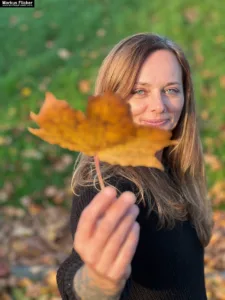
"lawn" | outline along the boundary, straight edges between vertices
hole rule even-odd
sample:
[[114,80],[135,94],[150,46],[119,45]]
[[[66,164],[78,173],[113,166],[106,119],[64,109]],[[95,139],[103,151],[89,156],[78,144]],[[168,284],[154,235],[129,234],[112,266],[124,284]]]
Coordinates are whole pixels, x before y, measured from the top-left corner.
[[[153,1],[141,0],[78,0],[74,1],[36,0],[36,8],[5,8],[0,10],[0,124],[0,205],[17,207],[27,210],[32,205],[53,205],[68,207],[71,201],[70,185],[76,153],[48,144],[29,133],[27,127],[34,126],[29,117],[30,110],[37,113],[44,99],[45,91],[51,91],[60,99],[65,99],[75,108],[84,110],[88,96],[93,93],[95,80],[100,63],[113,45],[123,38],[134,33],[150,31],[170,37],[183,47],[191,64],[193,75],[199,121],[205,156],[209,194],[215,209],[225,209],[225,108],[224,104],[225,80],[225,62],[224,58],[225,48],[225,2],[218,0],[207,0],[198,3],[194,0]],[[57,197],[56,193],[61,193],[63,197]]]
[[[56,146],[51,146],[31,135],[27,130],[28,126],[33,125],[29,118],[29,111],[38,112],[43,101],[46,90],[53,92],[58,98],[65,99],[75,108],[84,109],[88,95],[92,93],[98,68],[102,60],[112,46],[125,36],[138,32],[149,31],[168,36],[173,39],[184,48],[192,66],[201,131],[202,140],[207,158],[207,171],[209,188],[224,178],[225,146],[224,132],[225,118],[225,110],[223,104],[223,97],[225,88],[224,57],[225,39],[224,32],[225,21],[223,17],[225,13],[225,4],[221,1],[204,1],[204,4],[196,4],[196,1],[175,1],[166,4],[162,1],[156,1],[150,2],[145,0],[137,1],[78,0],[67,5],[63,2],[50,0],[46,1],[39,0],[35,8],[20,9],[10,8],[0,10],[0,38],[1,44],[0,75],[0,116],[1,122],[0,151],[1,163],[0,187],[3,191],[1,199],[2,203],[21,205],[21,198],[28,195],[35,201],[46,201],[43,191],[49,184],[63,187],[65,183],[65,178],[70,177],[73,169],[73,163],[67,164],[64,169],[59,172],[53,168],[53,163],[63,155],[68,155],[75,159],[76,154],[60,149]],[[5,193],[4,183],[13,183],[9,198]]]

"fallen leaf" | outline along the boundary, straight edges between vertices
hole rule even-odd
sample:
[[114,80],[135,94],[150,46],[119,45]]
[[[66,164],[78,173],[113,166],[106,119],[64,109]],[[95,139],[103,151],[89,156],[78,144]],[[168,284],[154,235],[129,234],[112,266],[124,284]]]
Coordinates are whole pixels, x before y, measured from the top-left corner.
[[27,51],[24,49],[18,49],[17,52],[18,56],[19,56],[23,57],[27,55]]
[[71,54],[71,52],[64,48],[60,48],[62,49],[58,49],[57,53],[60,58],[64,60],[68,60],[70,58]]
[[39,10],[37,10],[33,13],[33,17],[37,19],[41,18],[43,16],[43,12]]
[[99,37],[104,37],[106,33],[105,29],[101,28],[97,30],[96,35]]
[[201,92],[202,96],[208,98],[212,98],[216,97],[217,93],[216,88],[215,88],[212,86],[210,86],[203,84],[201,88]]
[[156,152],[168,146],[177,144],[177,141],[170,141],[172,133],[168,131],[153,127],[139,126],[133,122],[130,105],[116,95],[111,93],[106,93],[100,96],[94,96],[90,97],[87,106],[86,115],[81,111],[71,108],[65,100],[57,100],[52,93],[47,92],[45,101],[38,115],[31,112],[30,117],[34,121],[40,126],[40,129],[27,128],[31,133],[52,144],[56,144],[73,151],[83,152],[88,155],[93,156],[98,155],[99,159],[107,162],[111,164],[118,164],[122,165],[155,167],[164,170],[163,166],[159,160],[154,156]]
[[211,149],[214,144],[214,138],[210,137],[206,137],[208,136],[204,137],[204,141],[207,147],[209,147]]
[[202,53],[201,44],[199,40],[195,40],[192,45],[194,51],[194,55],[196,63],[199,65],[201,65],[204,61],[204,57]]
[[197,7],[190,7],[188,8],[184,11],[184,15],[187,21],[192,24],[193,23],[194,23],[198,20],[199,16],[199,10],[198,12]]
[[90,86],[90,82],[87,80],[83,80],[79,81],[78,85],[79,91],[85,94],[89,92],[91,88]]
[[31,196],[26,195],[22,196],[19,200],[20,202],[24,207],[28,207],[30,204],[31,206],[32,198],[30,197]]
[[6,261],[2,261],[4,260],[0,259],[0,278],[5,277],[8,275],[9,275],[10,271],[10,267],[8,262]]
[[14,117],[15,116],[17,112],[17,108],[13,107],[9,107],[8,112],[8,116],[10,117]]
[[220,79],[220,86],[223,88],[225,88],[225,75],[223,76],[221,76]]
[[223,35],[217,35],[215,38],[216,45],[217,44],[221,44],[225,42],[225,36]]
[[225,300],[225,292],[224,288],[225,284],[225,279],[220,276],[219,274],[215,274],[215,275],[209,278],[206,278],[206,282],[207,298],[209,300]]
[[54,44],[54,41],[48,40],[48,42],[47,40],[45,44],[46,48],[50,49],[53,48]]
[[26,289],[26,294],[24,294],[28,297],[30,297],[36,299],[39,297],[44,293],[45,293],[45,288],[43,291],[43,288],[41,284],[42,283],[36,283],[32,282],[32,284],[27,286]]
[[57,23],[53,22],[52,21],[49,25],[49,26],[51,29],[55,29],[59,27],[59,25]]
[[204,79],[208,79],[211,78],[215,76],[215,74],[212,70],[206,69],[204,69],[201,73],[201,74]]
[[22,287],[27,287],[31,285],[32,285],[32,281],[28,278],[25,277],[23,278],[18,281],[18,285]]
[[110,21],[111,19],[107,17],[106,17],[102,20],[104,25],[106,25],[110,24]]
[[43,207],[37,204],[31,204],[28,206],[28,210],[31,215],[34,216],[40,213],[41,211],[42,213]]
[[18,23],[18,17],[13,15],[11,16],[10,16],[9,20],[10,24],[15,25]]
[[26,97],[30,96],[30,95],[32,92],[30,88],[26,87],[24,87],[23,89],[22,87],[21,94],[22,96]]
[[201,116],[202,120],[208,120],[209,118],[209,111],[208,110],[204,110],[201,112]]
[[96,59],[98,56],[99,55],[97,51],[92,51],[89,53],[89,57],[92,59]]
[[210,166],[213,171],[216,171],[222,169],[222,164],[218,157],[215,155],[209,153],[205,153],[207,154],[204,154],[204,159],[206,164]]
[[225,218],[225,212],[219,211],[215,211],[213,215],[214,225],[211,239],[209,244],[206,248],[205,253],[205,266],[215,270],[225,271]]
[[71,155],[65,154],[66,155],[62,155],[59,159],[53,166],[54,170],[58,172],[62,172],[65,171],[66,168],[71,165],[73,161],[73,157]]
[[222,203],[225,203],[225,181],[217,181],[210,189],[208,193],[210,198],[211,198],[214,205],[218,205]]
[[51,198],[57,195],[58,191],[58,188],[55,186],[49,186],[45,189],[44,193],[46,197]]
[[51,270],[48,272],[47,273],[44,279],[45,281],[51,289],[56,290],[57,288],[56,276],[56,272],[55,270]]
[[22,24],[19,28],[20,30],[24,32],[28,30],[28,28],[29,28],[27,24]]
[[16,217],[20,218],[24,217],[25,213],[25,211],[23,209],[10,206],[6,207],[3,207],[2,210],[1,210],[4,215],[12,217]]
[[3,203],[7,201],[8,199],[8,193],[7,195],[6,191],[2,190],[0,190],[0,203]]
[[63,203],[65,201],[66,197],[66,195],[64,191],[58,191],[60,192],[56,195],[55,196],[53,199],[53,202],[58,205]]
[[12,300],[11,296],[6,292],[5,291],[3,292],[0,291],[0,299],[3,300]]
[[0,136],[0,146],[4,146],[7,145],[7,146],[11,144],[12,142],[12,138],[8,136]]
[[31,228],[27,228],[21,225],[20,225],[16,227],[15,227],[13,231],[12,232],[12,236],[15,237],[19,237],[32,236],[34,233],[32,229]]
[[83,34],[79,34],[76,39],[79,43],[80,42],[84,40],[84,35]]
[[[39,86],[39,90],[42,91],[46,92],[49,84],[51,82],[51,78],[49,77],[44,77],[42,81],[40,82]],[[46,47],[48,48],[52,48],[54,46],[54,42],[50,41],[47,41],[46,43]]]
[[41,160],[43,158],[43,154],[39,151],[38,150],[33,148],[34,149],[26,149],[22,152],[22,156],[25,158],[28,158],[37,160]]

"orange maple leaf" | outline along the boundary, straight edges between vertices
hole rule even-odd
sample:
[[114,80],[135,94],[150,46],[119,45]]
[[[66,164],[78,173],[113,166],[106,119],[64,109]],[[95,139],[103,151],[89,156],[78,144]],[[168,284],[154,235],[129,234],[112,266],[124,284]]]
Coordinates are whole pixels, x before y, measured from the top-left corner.
[[38,115],[31,112],[30,116],[40,127],[40,129],[27,128],[31,133],[52,144],[56,144],[64,148],[74,151],[79,151],[91,156],[97,156],[101,160],[113,164],[118,164],[124,166],[142,166],[155,167],[164,170],[163,166],[159,160],[154,156],[156,152],[168,146],[177,144],[177,141],[171,140],[171,132],[157,128],[137,125],[133,122],[130,105],[116,95],[108,92],[100,96],[93,96],[89,98],[87,106],[86,115],[81,111],[71,108],[65,100],[58,100],[49,92],[47,91],[45,101]]

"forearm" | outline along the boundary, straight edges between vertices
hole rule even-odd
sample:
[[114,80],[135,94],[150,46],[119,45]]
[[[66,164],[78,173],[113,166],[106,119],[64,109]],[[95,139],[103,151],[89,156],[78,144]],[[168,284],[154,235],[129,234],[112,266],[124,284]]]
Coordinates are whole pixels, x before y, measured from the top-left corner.
[[87,269],[84,268],[86,267],[81,267],[77,272],[74,278],[73,285],[74,290],[79,300],[119,300],[122,290],[120,289],[116,291],[112,291],[111,289],[104,288],[100,288],[88,274]]

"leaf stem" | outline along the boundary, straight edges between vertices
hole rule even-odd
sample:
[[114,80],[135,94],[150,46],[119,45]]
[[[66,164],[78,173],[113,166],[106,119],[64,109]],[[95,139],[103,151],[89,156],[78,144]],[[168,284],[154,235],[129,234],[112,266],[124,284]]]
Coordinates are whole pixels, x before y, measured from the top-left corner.
[[97,174],[101,189],[101,190],[105,187],[102,177],[100,167],[99,159],[97,155],[94,155],[94,160]]

